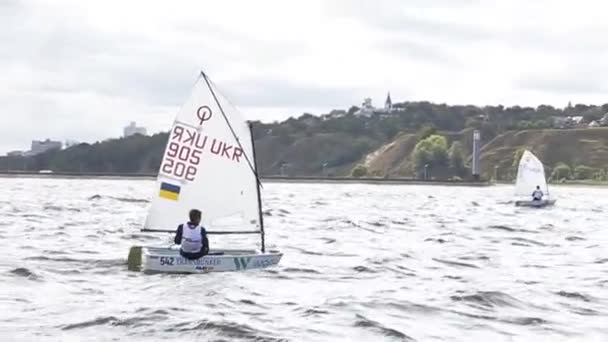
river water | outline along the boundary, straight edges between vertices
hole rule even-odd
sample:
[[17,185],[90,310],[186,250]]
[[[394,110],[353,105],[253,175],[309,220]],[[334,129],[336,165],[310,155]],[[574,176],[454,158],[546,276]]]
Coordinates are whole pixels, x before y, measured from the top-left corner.
[[[155,186],[152,181],[110,180],[0,179],[0,239],[3,253],[0,262],[0,341],[156,341],[160,340],[249,341],[608,341],[608,188],[557,187],[551,192],[559,200],[553,209],[516,209],[511,202],[512,187],[502,186],[482,188],[428,186],[338,184],[265,184],[263,192],[268,245],[286,253],[279,266],[268,270],[200,275],[146,275],[126,270],[126,258],[130,245],[167,245],[172,237],[139,233]],[[232,244],[223,237],[211,236],[212,247],[226,247]],[[257,244],[253,237],[243,237],[234,243]]]

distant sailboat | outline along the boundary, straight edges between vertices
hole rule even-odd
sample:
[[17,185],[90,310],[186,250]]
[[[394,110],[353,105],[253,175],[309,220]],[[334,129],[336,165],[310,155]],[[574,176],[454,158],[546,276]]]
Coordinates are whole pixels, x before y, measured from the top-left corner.
[[[553,205],[556,201],[549,198],[549,191],[545,176],[544,168],[542,162],[533,154],[529,151],[525,150],[522,156],[519,163],[516,183],[515,188],[515,196],[526,198],[515,202],[515,206],[534,207],[543,207]],[[543,200],[534,200],[530,199],[537,186],[539,186],[544,195]]]
[[201,73],[190,96],[178,113],[173,125],[159,172],[155,192],[143,232],[173,232],[177,226],[187,220],[189,209],[200,209],[203,214],[203,225],[209,230],[207,234],[259,234],[261,241],[261,250],[211,250],[209,254],[196,260],[184,259],[179,252],[179,246],[159,247],[132,247],[129,256],[129,268],[148,272],[201,273],[223,271],[240,271],[268,267],[279,263],[283,253],[265,250],[263,215],[261,210],[260,187],[255,158],[255,150],[250,126],[233,106],[215,90],[213,85],[205,74]]

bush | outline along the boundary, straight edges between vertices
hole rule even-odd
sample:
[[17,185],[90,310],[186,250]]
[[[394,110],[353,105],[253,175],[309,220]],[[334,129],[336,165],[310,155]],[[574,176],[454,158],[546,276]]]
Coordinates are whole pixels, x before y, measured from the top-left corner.
[[595,172],[596,171],[592,168],[584,165],[580,165],[575,167],[574,172],[574,178],[578,180],[583,180],[592,179]]
[[368,172],[367,168],[363,165],[359,164],[351,171],[351,176],[357,178],[363,177],[367,175],[368,173]]
[[551,175],[551,179],[555,181],[560,181],[568,179],[570,179],[572,175],[571,174],[571,170],[569,166],[564,163],[560,162],[560,163],[556,164]]
[[445,137],[438,135],[432,135],[422,140],[417,143],[414,150],[413,155],[416,167],[418,170],[424,167],[425,163],[435,167],[447,166],[448,159],[447,142]]
[[594,173],[593,178],[594,180],[599,181],[605,181],[606,179],[606,173],[604,169],[601,169]]
[[461,143],[455,140],[450,148],[449,153],[449,160],[450,166],[458,176],[462,176],[465,172],[465,168],[464,161],[465,157],[463,148]]

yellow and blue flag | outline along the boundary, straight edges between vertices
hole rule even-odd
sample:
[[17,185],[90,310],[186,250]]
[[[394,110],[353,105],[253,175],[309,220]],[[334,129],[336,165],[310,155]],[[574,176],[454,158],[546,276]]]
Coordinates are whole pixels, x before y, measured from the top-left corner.
[[166,199],[176,201],[179,199],[179,195],[181,188],[181,187],[176,185],[164,182],[161,183],[161,184],[159,196]]

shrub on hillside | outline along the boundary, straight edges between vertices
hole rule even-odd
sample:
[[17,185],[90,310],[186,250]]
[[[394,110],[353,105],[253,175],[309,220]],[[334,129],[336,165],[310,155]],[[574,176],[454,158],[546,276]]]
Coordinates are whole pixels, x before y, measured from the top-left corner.
[[414,149],[413,154],[416,168],[419,170],[427,164],[436,168],[439,167],[445,167],[448,163],[448,156],[447,141],[445,137],[438,135],[432,135],[417,143]]
[[351,176],[354,177],[358,178],[366,176],[368,173],[368,172],[367,168],[363,165],[359,164],[351,171]]
[[600,169],[594,173],[593,178],[596,181],[605,181],[607,180],[607,176],[605,171],[604,169]]
[[578,180],[583,180],[592,179],[595,172],[595,169],[592,168],[584,165],[580,165],[575,167],[574,172],[574,178]]
[[551,175],[551,179],[555,181],[559,181],[572,178],[571,177],[571,170],[569,166],[564,163],[560,162],[555,166]]
[[461,143],[459,141],[455,141],[450,148],[449,153],[449,160],[450,166],[456,175],[460,176],[464,175],[466,171],[465,164],[465,159],[464,150]]

